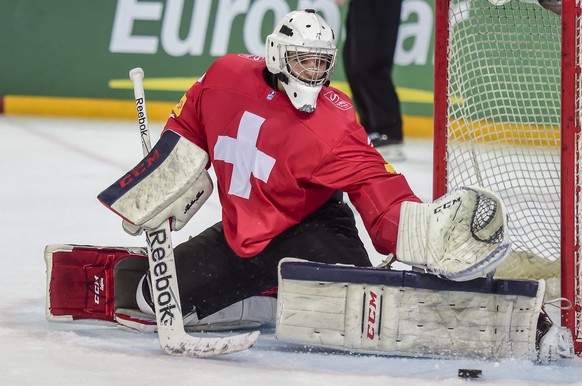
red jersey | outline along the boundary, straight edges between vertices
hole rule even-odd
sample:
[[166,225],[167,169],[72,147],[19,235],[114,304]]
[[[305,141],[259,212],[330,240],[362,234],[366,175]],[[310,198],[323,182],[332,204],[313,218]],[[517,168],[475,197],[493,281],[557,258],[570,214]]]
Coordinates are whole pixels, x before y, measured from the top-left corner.
[[382,253],[395,252],[400,201],[420,201],[411,191],[403,176],[395,173],[393,169],[369,143],[365,130],[357,123],[353,107],[348,97],[333,87],[324,87],[318,97],[316,110],[310,114],[295,109],[284,93],[271,89],[264,79],[263,72],[266,66],[264,58],[245,54],[231,54],[217,60],[199,80],[193,85],[174,109],[164,129],[174,131],[192,141],[208,152],[217,177],[217,188],[222,207],[222,224],[228,244],[241,257],[251,257],[262,251],[274,237],[298,223],[328,200],[336,189],[346,192],[360,214],[377,250]]

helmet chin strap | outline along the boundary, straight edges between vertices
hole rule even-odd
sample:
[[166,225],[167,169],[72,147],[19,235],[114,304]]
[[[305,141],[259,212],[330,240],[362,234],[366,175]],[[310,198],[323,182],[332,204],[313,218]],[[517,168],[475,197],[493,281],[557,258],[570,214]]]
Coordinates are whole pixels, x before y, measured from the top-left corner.
[[263,71],[263,78],[267,85],[273,89],[274,90],[281,91],[281,87],[279,85],[279,78],[277,74],[272,73],[269,69],[265,67]]
[[289,80],[288,76],[283,73],[279,73],[275,75],[277,79],[286,84],[289,84]]

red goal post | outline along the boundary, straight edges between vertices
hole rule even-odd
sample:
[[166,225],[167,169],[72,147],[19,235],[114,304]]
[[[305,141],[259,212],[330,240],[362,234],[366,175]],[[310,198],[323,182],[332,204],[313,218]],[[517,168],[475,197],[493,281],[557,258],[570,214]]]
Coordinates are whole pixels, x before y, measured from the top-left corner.
[[561,16],[528,0],[512,0],[500,5],[493,5],[487,0],[435,0],[434,176],[433,195],[438,198],[448,191],[465,185],[480,185],[496,191],[506,202],[510,223],[510,236],[514,245],[511,255],[497,273],[502,276],[542,278],[547,280],[549,296],[566,298],[560,304],[573,306],[561,310],[561,323],[573,331],[576,353],[582,353],[580,229],[582,207],[580,173],[582,88],[581,73],[581,0],[562,0]]

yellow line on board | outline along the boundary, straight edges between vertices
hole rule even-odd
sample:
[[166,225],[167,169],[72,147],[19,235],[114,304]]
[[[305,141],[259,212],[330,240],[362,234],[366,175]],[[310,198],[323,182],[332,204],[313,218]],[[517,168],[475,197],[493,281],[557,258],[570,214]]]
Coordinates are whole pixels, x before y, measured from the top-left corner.
[[[186,78],[147,78],[143,81],[145,90],[184,92],[188,90],[199,78],[196,77]],[[433,103],[433,92],[419,89],[398,87],[397,91],[400,101],[406,103]],[[127,89],[132,90],[133,86],[131,80],[119,79],[113,79],[108,82],[109,87],[113,89]],[[347,82],[336,81],[330,84],[351,97],[351,91]]]
[[[8,115],[25,115],[79,117],[89,117],[113,119],[136,119],[135,101],[130,100],[99,99],[85,98],[56,97],[34,96],[17,96],[9,95],[4,97],[4,112]],[[175,104],[174,102],[167,102],[147,101],[147,111],[149,120],[160,120],[165,121]]]
[[[195,77],[189,78],[145,78],[143,83],[146,90],[166,91],[183,92],[187,91],[199,78]],[[113,79],[108,82],[109,88],[114,89],[126,89],[133,90],[133,85],[131,80],[117,79]]]
[[551,148],[559,147],[561,137],[559,125],[544,125],[508,122],[503,123],[499,122],[485,121],[474,121],[452,120],[449,121],[449,141],[459,142],[490,143],[518,146],[535,146]]
[[[110,119],[135,119],[135,102],[130,100],[59,97],[7,95],[3,97],[4,113],[8,115],[23,115],[81,117],[90,117]],[[489,121],[463,121],[450,119],[449,124],[451,132],[449,140],[453,141],[520,145],[521,146],[550,146],[555,147],[560,145],[560,131],[559,126],[495,122]],[[433,138],[433,117],[403,115],[403,129],[405,138],[417,137],[422,138]],[[153,121],[166,121],[176,102],[148,101],[147,108],[149,119]]]
[[[134,100],[126,100],[59,97],[33,96],[21,96],[9,95],[4,97],[4,114],[9,115],[22,115],[95,118],[114,119],[135,119],[136,113]],[[431,117],[403,115],[403,129],[405,137],[431,138],[433,134],[433,121]],[[147,108],[149,121],[166,121],[176,102],[147,101]]]

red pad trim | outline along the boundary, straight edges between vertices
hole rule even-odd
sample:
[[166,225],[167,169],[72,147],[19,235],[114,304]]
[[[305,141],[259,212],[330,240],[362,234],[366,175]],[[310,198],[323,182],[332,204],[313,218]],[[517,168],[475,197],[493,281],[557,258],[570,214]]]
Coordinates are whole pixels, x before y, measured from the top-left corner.
[[140,324],[146,326],[157,326],[157,324],[155,321],[151,321],[140,318],[134,317],[127,315],[119,313],[116,315],[116,319],[120,320],[118,319],[124,320],[128,322],[132,322],[138,324]]
[[125,257],[132,256],[147,258],[147,256],[133,253],[128,249],[122,248],[106,248],[86,246],[74,246],[71,251],[70,246],[63,246],[62,250],[57,250],[52,253],[50,258],[47,257],[47,264],[51,262],[48,290],[48,313],[52,316],[70,316],[73,320],[84,319],[94,319],[114,322],[114,293],[113,268],[116,262]]

